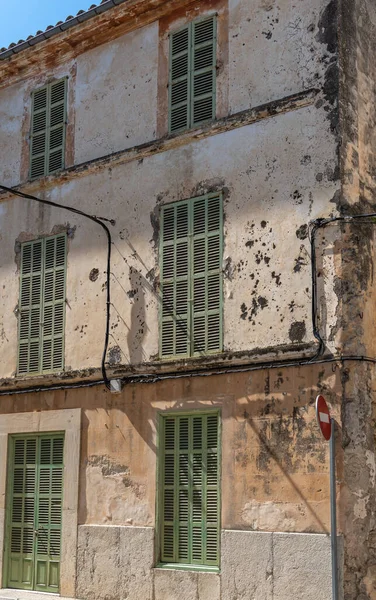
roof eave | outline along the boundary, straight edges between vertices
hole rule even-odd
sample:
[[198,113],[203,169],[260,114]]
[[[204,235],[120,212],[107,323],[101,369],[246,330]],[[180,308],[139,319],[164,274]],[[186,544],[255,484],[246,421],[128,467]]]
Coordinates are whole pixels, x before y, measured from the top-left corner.
[[0,62],[17,54],[30,47],[34,46],[59,34],[94,17],[103,13],[110,9],[127,1],[128,0],[107,0],[99,5],[88,10],[76,16],[37,35],[27,40],[8,48],[4,51],[0,53]]

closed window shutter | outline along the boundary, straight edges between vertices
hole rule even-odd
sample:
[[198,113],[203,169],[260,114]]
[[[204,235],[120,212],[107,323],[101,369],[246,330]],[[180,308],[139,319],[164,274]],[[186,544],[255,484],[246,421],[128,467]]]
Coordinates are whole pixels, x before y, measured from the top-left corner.
[[18,366],[18,374],[34,374],[64,369],[64,336],[65,302],[66,258],[66,237],[64,233],[57,236],[23,244],[21,256],[20,301]]
[[21,261],[20,292],[19,313],[19,331],[18,374],[31,373],[38,373],[40,369],[40,354],[41,324],[43,273],[43,266],[42,262],[43,256],[43,240],[36,241],[22,244]]
[[222,270],[223,236],[222,199],[221,194],[210,194],[199,198],[166,206],[162,210],[161,243],[160,247],[161,265],[161,294],[162,298],[160,314],[160,355],[165,358],[199,355],[222,350]]
[[67,80],[63,79],[50,84],[33,92],[32,97],[32,114],[30,160],[30,176],[32,179],[53,173],[58,170],[64,168],[65,127],[66,129],[66,98]]
[[216,73],[216,21],[213,17],[206,20],[192,23],[193,36],[192,45],[192,91],[191,122],[193,126],[215,118],[215,95]]
[[[53,572],[51,565],[45,564],[49,561],[57,560],[61,553],[62,500],[63,482],[63,461],[64,439],[56,436],[46,437],[40,438],[40,461],[38,483],[38,500],[37,523],[38,534],[37,543],[37,551],[38,561],[43,564],[45,572],[50,566],[50,576]],[[42,583],[47,587],[55,584],[58,587],[58,577],[55,582],[49,582],[42,578]]]
[[186,356],[189,351],[189,332],[190,328],[189,299],[189,208],[188,202],[178,203],[164,208],[162,215],[161,272],[161,292],[162,296],[161,321],[161,355],[165,357],[170,356]]
[[219,562],[219,499],[219,430],[218,415],[194,415],[164,418],[162,474],[163,480],[161,554],[162,562],[218,566]]
[[190,48],[190,29],[187,27],[171,35],[170,44],[170,72],[169,95],[170,110],[169,113],[169,128],[172,133],[181,129],[185,129],[189,127],[190,96],[190,73],[191,69],[190,64],[191,57]]
[[52,238],[46,238],[45,243],[44,270],[43,322],[42,351],[42,371],[60,370],[63,368],[64,346],[64,326],[65,304],[66,236],[63,235]]
[[13,439],[13,452],[14,456],[11,476],[12,480],[11,499],[10,550],[12,558],[12,571],[13,579],[22,584],[24,575],[25,563],[31,560],[33,555],[35,523],[34,519],[36,499],[37,453],[37,438]]
[[221,195],[200,198],[193,201],[193,236],[192,240],[193,248],[193,321],[192,326],[193,336],[193,355],[221,350],[222,330],[222,230],[222,204]]
[[49,115],[49,133],[48,146],[47,169],[47,173],[50,174],[64,167],[64,154],[66,110],[66,78],[49,85],[49,91],[50,106]]
[[215,118],[216,64],[216,18],[211,18],[191,23],[183,29],[170,35],[170,66],[169,89],[169,132],[174,132],[186,129]]
[[36,178],[45,175],[46,171],[45,163],[46,161],[48,128],[48,88],[44,87],[33,92],[32,105],[31,145],[30,152],[30,178]]

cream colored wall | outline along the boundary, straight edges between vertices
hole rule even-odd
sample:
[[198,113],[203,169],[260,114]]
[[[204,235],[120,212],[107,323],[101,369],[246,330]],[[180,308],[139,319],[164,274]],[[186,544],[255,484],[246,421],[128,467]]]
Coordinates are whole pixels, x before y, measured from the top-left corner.
[[24,85],[18,84],[0,91],[0,134],[1,138],[0,149],[1,180],[4,185],[11,186],[17,184],[20,178],[19,170],[20,166],[22,141],[21,129],[24,107]]
[[[43,198],[73,206],[93,214],[117,220],[111,231],[113,237],[110,352],[107,357],[112,364],[137,364],[158,358],[158,222],[160,205],[221,189],[224,195],[224,349],[229,352],[265,351],[314,341],[311,329],[311,269],[306,226],[311,219],[329,215],[333,210],[332,200],[338,190],[336,140],[330,129],[330,105],[325,94],[318,94],[308,106],[199,140],[190,140],[165,152],[154,149],[150,156],[108,166],[100,165],[33,188],[33,192]],[[54,73],[40,74],[9,90],[0,90],[1,123],[0,141],[12,139],[2,173],[7,183],[17,183],[17,172],[22,179],[28,156],[29,105],[31,89],[43,83],[44,77],[69,75],[67,156],[77,163],[154,139],[157,119],[158,43],[158,23],[154,23],[79,56],[75,62],[62,63]],[[100,228],[88,220],[57,209],[38,206],[25,200],[13,199],[0,203],[0,278],[0,377],[13,377],[16,367],[17,339],[18,269],[16,251],[20,242],[64,228],[69,229],[66,322],[66,371],[99,367],[103,348],[105,313],[106,240]],[[302,90],[313,82],[309,78],[322,58],[316,85],[323,85],[323,65],[330,59],[326,45],[317,41],[323,33],[319,13],[326,4],[321,0],[299,2],[298,16],[295,4],[230,0],[229,5],[229,81],[225,81],[223,69],[219,86],[229,86],[231,112]],[[325,319],[320,324],[327,337],[335,323],[337,300],[333,292],[333,243],[327,238],[323,267],[325,291]],[[283,76],[278,74],[277,48],[285,69]],[[14,125],[22,125],[23,153]],[[91,270],[98,269],[98,278],[92,282]],[[268,22],[273,36],[264,35]],[[302,73],[307,58],[306,79]]]
[[[96,172],[55,187],[44,194],[45,199],[77,206],[82,210],[116,220],[116,226],[111,228],[113,243],[111,294],[112,308],[110,347],[119,346],[121,353],[120,363],[151,361],[158,354],[158,292],[154,288],[153,278],[158,275],[158,249],[154,239],[158,234],[156,224],[161,204],[196,196],[211,189],[224,190],[225,235],[224,346],[227,351],[244,351],[312,340],[310,317],[311,266],[307,239],[299,239],[296,232],[313,218],[327,215],[331,200],[337,188],[335,183],[325,180],[317,183],[316,174],[335,168],[335,146],[325,124],[323,111],[309,107],[173,150],[137,161]],[[69,224],[73,230],[68,249],[66,325],[66,368],[79,369],[99,366],[103,343],[105,319],[105,292],[106,240],[100,228],[89,221],[59,210],[39,207],[22,200],[12,200],[3,204],[3,222],[8,224],[2,234],[1,266],[3,286],[2,337],[0,347],[3,376],[11,376],[16,366],[17,319],[13,312],[18,300],[18,270],[15,262],[14,247],[16,239],[51,233],[56,226]],[[328,320],[333,319],[336,303],[328,303]],[[92,269],[99,269],[99,277],[93,282],[88,278]],[[302,323],[302,334],[294,334],[294,323]]]
[[105,44],[78,57],[77,62],[75,141],[75,164],[90,160],[155,139],[157,113],[156,109],[158,68],[158,21],[150,25],[130,33],[113,42]]
[[277,0],[229,0],[229,18],[230,22],[229,45],[229,63],[230,85],[229,96],[230,112],[233,113],[313,87],[318,87],[330,58],[328,53],[323,61],[323,46],[317,39],[322,31],[318,25],[321,13],[328,3],[324,0],[296,2],[289,0],[275,1]]

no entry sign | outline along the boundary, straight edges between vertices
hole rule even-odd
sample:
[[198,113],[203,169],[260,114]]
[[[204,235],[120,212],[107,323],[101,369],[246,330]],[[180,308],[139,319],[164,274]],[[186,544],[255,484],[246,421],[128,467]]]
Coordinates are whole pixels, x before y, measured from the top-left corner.
[[329,409],[325,400],[323,396],[319,395],[316,399],[316,414],[317,420],[324,438],[328,441],[330,440],[332,431],[332,427]]

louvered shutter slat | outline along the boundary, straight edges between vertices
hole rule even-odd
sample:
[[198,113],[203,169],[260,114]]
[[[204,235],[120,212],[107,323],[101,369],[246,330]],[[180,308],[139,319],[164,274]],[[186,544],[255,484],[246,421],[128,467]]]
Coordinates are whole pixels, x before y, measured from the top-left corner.
[[216,66],[216,18],[211,18],[191,23],[187,27],[170,35],[170,69],[169,92],[169,131],[174,132],[195,126],[215,118]]
[[20,293],[20,312],[18,333],[19,337],[18,352],[18,373],[22,374],[29,373],[37,373],[39,370],[39,358],[40,332],[42,301],[42,259],[43,245],[41,240],[23,244],[21,256]]
[[193,56],[192,61],[192,112],[191,117],[193,126],[215,118],[215,97],[216,75],[216,21],[213,17],[207,20],[198,22],[192,24],[193,31],[192,52]]
[[32,99],[32,114],[31,137],[30,162],[30,178],[36,178],[45,174],[45,157],[47,148],[48,110],[48,88],[45,87],[33,92]]
[[201,198],[194,201],[193,211],[193,325],[194,355],[221,350],[222,330],[222,320],[221,316],[222,304],[222,274],[221,270],[222,252],[222,206],[221,195]]
[[190,35],[189,28],[187,27],[182,30],[172,34],[170,40],[170,70],[169,93],[169,130],[173,132],[189,127],[189,122],[190,82],[189,78],[190,68]]
[[163,521],[162,530],[162,560],[166,562],[171,562],[175,560],[175,539],[174,528],[176,508],[175,495],[176,497],[175,472],[175,419],[165,419],[164,426],[163,451],[163,513],[162,517]]
[[161,327],[161,353],[162,357],[173,356],[186,356],[188,351],[189,308],[188,304],[189,284],[189,251],[188,228],[188,203],[169,206],[164,208],[162,221],[161,252],[162,259],[161,272],[161,289],[162,303],[161,316],[162,320]]
[[64,167],[64,153],[65,129],[66,93],[66,79],[63,79],[50,85],[50,99],[49,130],[48,166],[48,175]]
[[222,252],[223,242],[222,199],[220,193],[210,195],[164,207],[162,214],[161,257],[161,294],[162,298],[161,317],[161,336],[160,351],[162,357],[198,355],[222,350]]
[[31,141],[30,148],[30,176],[32,179],[46,175],[51,174],[64,167],[64,155],[66,120],[66,98],[67,80],[64,79],[50,84],[33,92],[32,109]]
[[215,566],[219,564],[219,494],[218,441],[218,415],[191,415],[179,417],[168,417],[164,419],[163,462],[162,539],[161,556],[163,562],[173,562],[183,564],[205,564]]
[[59,370],[63,369],[64,347],[63,340],[65,308],[65,272],[66,238],[65,234],[52,238],[45,239],[44,279],[43,333],[42,352],[42,371]]
[[24,565],[29,564],[33,556],[34,531],[35,525],[34,521],[35,501],[36,463],[36,438],[18,439],[13,438],[11,442],[13,447],[13,455],[11,475],[13,480],[11,500],[10,547],[10,552],[12,563],[12,581],[13,585],[17,582],[20,586],[27,580],[28,572]]
[[64,336],[65,300],[65,279],[66,235],[62,234],[55,237],[23,244],[21,258],[19,336],[18,367],[18,374],[34,374],[42,372],[62,370],[64,361]]

